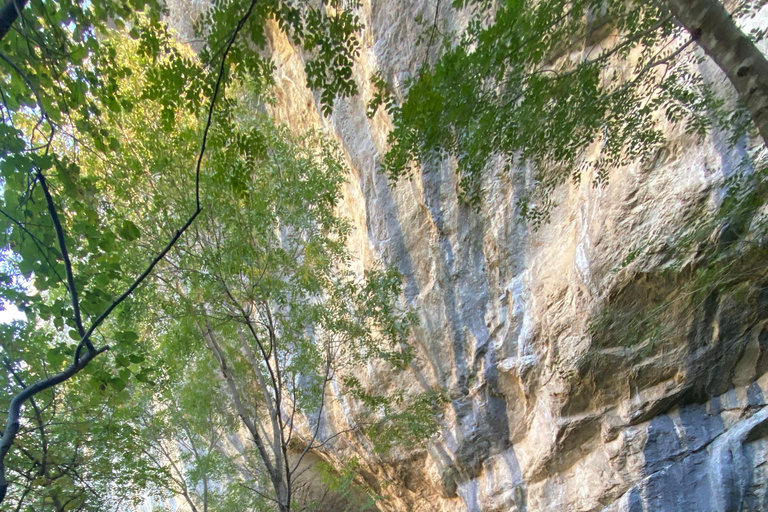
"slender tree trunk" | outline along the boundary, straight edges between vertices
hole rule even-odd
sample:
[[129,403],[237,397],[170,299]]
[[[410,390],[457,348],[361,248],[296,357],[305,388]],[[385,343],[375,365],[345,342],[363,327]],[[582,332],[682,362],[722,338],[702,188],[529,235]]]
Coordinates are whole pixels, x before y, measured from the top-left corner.
[[208,485],[207,466],[206,469],[206,474],[204,475],[203,482],[203,506],[204,512],[208,512]]
[[666,0],[667,5],[673,15],[691,34],[705,52],[723,71],[736,89],[739,97],[747,107],[765,144],[768,143],[768,60],[749,38],[738,26],[719,0]]
[[280,481],[274,481],[273,483],[275,488],[278,505],[279,512],[290,512],[290,506],[291,494],[288,486],[285,481],[281,479]]

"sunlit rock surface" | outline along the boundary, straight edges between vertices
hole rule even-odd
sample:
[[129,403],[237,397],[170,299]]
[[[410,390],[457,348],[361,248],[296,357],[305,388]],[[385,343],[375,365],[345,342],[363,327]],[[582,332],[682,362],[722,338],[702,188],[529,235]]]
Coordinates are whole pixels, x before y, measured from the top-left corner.
[[[734,170],[743,156],[716,133],[701,144],[670,129],[670,143],[652,164],[612,171],[609,185],[593,188],[591,175],[557,190],[551,221],[536,231],[520,221],[514,204],[530,180],[525,168],[509,173],[489,168],[484,183],[487,193],[479,213],[457,201],[457,177],[449,163],[414,171],[413,179],[391,184],[378,170],[392,122],[381,109],[371,120],[366,117],[366,103],[372,96],[371,77],[376,70],[398,87],[428,58],[427,42],[416,43],[423,28],[413,20],[420,14],[432,20],[436,2],[420,0],[363,1],[363,47],[356,69],[361,96],[338,101],[331,116],[322,117],[316,97],[306,89],[302,55],[275,30],[271,42],[277,72],[275,116],[296,130],[323,128],[338,140],[351,170],[341,210],[356,227],[350,241],[360,271],[380,261],[396,265],[405,276],[405,299],[421,318],[413,340],[420,358],[405,375],[391,377],[379,368],[360,369],[370,386],[386,389],[396,386],[417,392],[441,386],[451,399],[440,417],[441,431],[422,449],[399,448],[382,460],[363,439],[341,435],[320,455],[331,462],[359,457],[361,481],[389,498],[378,505],[384,511],[715,511],[767,510],[768,393],[768,292],[756,285],[737,295],[711,296],[695,308],[671,305],[663,315],[668,331],[660,340],[631,347],[607,333],[593,333],[587,327],[607,307],[629,316],[670,297],[687,277],[661,274],[670,263],[669,248],[681,228],[697,212],[713,207],[720,192],[717,184]],[[358,406],[336,392],[321,429],[325,437],[348,428]],[[705,64],[700,71],[726,91],[724,81],[713,66]],[[634,249],[640,255],[626,266],[620,265]],[[444,21],[459,27],[462,19]],[[763,15],[751,23],[766,23]]]

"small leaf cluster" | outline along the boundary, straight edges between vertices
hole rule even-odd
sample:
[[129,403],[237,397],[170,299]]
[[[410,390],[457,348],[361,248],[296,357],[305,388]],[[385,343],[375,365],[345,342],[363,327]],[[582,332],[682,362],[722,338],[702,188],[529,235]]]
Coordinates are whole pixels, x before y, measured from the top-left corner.
[[[308,86],[318,92],[322,111],[326,116],[331,113],[334,100],[338,97],[347,97],[356,94],[358,89],[353,74],[354,59],[360,54],[359,34],[363,26],[356,11],[359,7],[359,2],[344,0],[324,0],[316,5],[307,2],[290,0],[267,0],[257,2],[244,28],[248,38],[235,43],[231,50],[231,59],[237,72],[271,82],[272,65],[267,57],[253,50],[252,44],[264,51],[268,43],[268,20],[275,22],[278,28],[286,34],[296,46],[303,49],[308,57],[305,64]],[[214,63],[229,38],[229,28],[237,24],[247,8],[247,3],[228,0],[215,0],[208,11],[203,14],[196,24],[197,33],[207,38],[207,44],[200,54],[204,63]]]
[[449,398],[443,390],[432,390],[408,396],[399,391],[389,395],[383,395],[370,392],[355,375],[344,376],[343,382],[347,392],[364,404],[367,409],[360,421],[367,438],[371,440],[375,453],[384,456],[394,448],[403,447],[410,449],[424,444],[427,440],[438,432],[439,426],[437,418],[445,404],[449,403]]

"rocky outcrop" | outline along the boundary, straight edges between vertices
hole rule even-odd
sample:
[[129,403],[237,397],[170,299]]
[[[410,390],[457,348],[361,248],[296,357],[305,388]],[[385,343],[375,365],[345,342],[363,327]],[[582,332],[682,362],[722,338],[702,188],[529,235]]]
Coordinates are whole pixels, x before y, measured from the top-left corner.
[[[414,20],[421,13],[427,20],[436,14],[434,0],[365,0],[362,7],[364,21],[363,48],[356,70],[361,96],[338,101],[331,116],[320,116],[318,101],[305,87],[302,55],[275,30],[271,41],[277,72],[275,116],[297,130],[321,126],[340,142],[351,171],[342,209],[356,227],[350,241],[359,270],[380,260],[396,265],[405,276],[405,300],[420,314],[413,341],[420,357],[406,375],[390,376],[375,366],[360,371],[371,387],[398,387],[417,392],[437,386],[447,390],[450,400],[440,416],[441,431],[422,449],[397,449],[384,459],[374,455],[363,439],[340,436],[325,455],[335,460],[359,457],[361,479],[389,499],[378,503],[383,511],[712,511],[768,509],[767,482],[768,291],[761,282],[744,283],[737,293],[709,294],[699,303],[675,299],[695,268],[695,261],[670,272],[675,234],[692,216],[715,205],[721,179],[731,173],[742,157],[717,134],[700,143],[669,128],[670,142],[653,163],[613,170],[609,184],[593,188],[590,176],[557,189],[551,221],[535,231],[520,220],[514,204],[531,179],[526,169],[487,169],[484,201],[479,213],[457,201],[457,177],[450,162],[418,169],[411,178],[392,184],[378,170],[392,122],[382,110],[368,120],[365,103],[372,95],[370,78],[377,69],[398,88],[434,50],[416,42],[422,28]],[[338,392],[322,427],[328,433],[345,429],[358,406]],[[634,322],[660,304],[667,304],[656,316],[663,330],[650,337],[652,325]],[[725,88],[725,80],[705,63],[700,72]]]

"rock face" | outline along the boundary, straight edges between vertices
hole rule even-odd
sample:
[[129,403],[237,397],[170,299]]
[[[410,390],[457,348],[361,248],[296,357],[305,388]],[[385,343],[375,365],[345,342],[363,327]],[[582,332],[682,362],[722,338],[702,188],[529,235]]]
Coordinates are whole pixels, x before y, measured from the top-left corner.
[[[340,437],[325,455],[333,459],[360,457],[362,480],[388,497],[379,508],[394,511],[727,511],[768,509],[768,412],[765,395],[768,390],[768,291],[757,283],[745,284],[740,293],[710,294],[696,304],[673,299],[687,278],[686,271],[671,273],[670,241],[692,215],[716,204],[719,181],[733,171],[742,156],[716,134],[700,144],[669,128],[670,142],[653,164],[613,170],[610,184],[595,188],[590,177],[558,189],[551,221],[536,231],[520,221],[514,204],[531,179],[524,168],[510,173],[488,168],[484,184],[487,191],[480,213],[457,201],[457,179],[450,162],[415,171],[413,177],[391,185],[378,169],[392,123],[385,112],[366,118],[366,103],[372,95],[370,77],[377,70],[397,87],[431,56],[426,45],[415,42],[423,29],[413,20],[421,13],[428,20],[436,14],[434,0],[364,0],[363,48],[356,70],[361,96],[338,101],[330,118],[319,114],[317,99],[306,89],[302,55],[275,30],[271,42],[277,69],[275,116],[297,130],[322,127],[338,140],[351,170],[342,209],[356,227],[350,243],[361,270],[379,260],[396,265],[406,278],[405,299],[421,317],[413,338],[420,357],[406,375],[388,376],[374,366],[363,371],[371,386],[396,386],[416,392],[435,387],[446,389],[451,399],[440,417],[441,431],[421,450],[398,450],[383,459],[373,455],[363,440]],[[659,316],[665,328],[660,336],[630,345],[621,329],[667,299],[670,303]],[[322,429],[329,433],[345,429],[357,405],[337,394]],[[590,328],[603,311],[614,311],[614,321],[597,330]],[[701,72],[725,89],[726,85],[712,65],[703,64]],[[621,265],[631,253],[637,255],[628,265]]]

